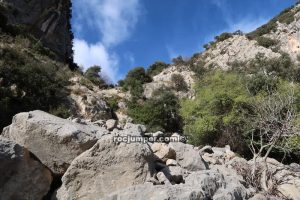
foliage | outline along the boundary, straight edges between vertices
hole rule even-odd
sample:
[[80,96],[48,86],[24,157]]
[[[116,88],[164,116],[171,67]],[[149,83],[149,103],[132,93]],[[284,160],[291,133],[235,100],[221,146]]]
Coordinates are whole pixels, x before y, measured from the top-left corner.
[[249,39],[254,39],[258,37],[262,36],[269,33],[273,31],[276,31],[277,27],[277,21],[281,23],[288,24],[289,24],[294,21],[294,16],[297,11],[298,10],[294,11],[293,12],[294,6],[291,7],[286,9],[279,14],[279,15],[272,19],[266,24],[258,28],[254,31],[250,33],[246,34]]
[[290,57],[287,53],[282,53],[280,57],[278,58],[270,58],[265,57],[265,55],[260,53],[256,55],[255,59],[251,60],[249,65],[248,67],[248,71],[245,71],[245,73],[255,74],[256,73],[263,73],[269,76],[274,76],[282,78],[291,81],[299,79],[296,75],[298,70],[298,68],[293,62]]
[[217,42],[221,42],[226,40],[232,37],[234,35],[231,33],[225,32],[221,34],[220,35],[215,37],[215,41]]
[[214,40],[215,39],[216,40],[209,42],[210,43],[204,45],[203,47],[207,50],[211,48],[212,48],[216,47],[217,43],[224,41],[230,38],[235,34],[240,34],[242,33],[238,31],[234,33],[231,33],[225,32],[219,35],[220,36],[215,36]]
[[256,40],[258,44],[259,45],[264,47],[267,48],[274,46],[278,44],[278,40],[275,40],[267,37],[261,36],[260,36],[256,38]]
[[169,66],[169,65],[163,62],[159,61],[156,62],[150,66],[149,67],[147,70],[146,74],[151,77],[153,77],[159,74],[160,73]]
[[179,101],[177,97],[172,93],[168,91],[163,90],[159,90],[154,93],[152,97],[143,102],[129,102],[128,104],[129,108],[128,112],[129,116],[133,118],[135,123],[140,123],[144,124],[148,126],[148,130],[152,131],[156,131],[160,130],[161,131],[172,132],[181,130],[182,123],[181,122],[181,118],[179,114]]
[[125,91],[130,91],[132,98],[138,99],[142,97],[143,91],[143,84],[152,81],[152,78],[146,73],[144,68],[142,67],[137,67],[129,71],[124,80],[120,81],[119,80],[119,85],[122,86]]
[[58,111],[62,111],[63,104],[68,92],[65,88],[69,83],[69,72],[60,65],[53,64],[49,62],[39,62],[28,54],[10,47],[5,47],[1,53],[0,72],[1,81],[0,82],[0,126],[1,128],[9,123],[13,115],[20,112],[28,111],[38,109],[46,111],[54,110]]
[[100,88],[104,88],[107,87],[107,84],[103,79],[100,74],[101,72],[101,67],[99,66],[93,66],[89,68],[88,68],[84,74],[85,77],[90,81],[96,85]]
[[188,135],[191,142],[196,145],[204,144],[219,145],[226,145],[218,143],[224,141],[225,143],[223,136],[226,136],[226,143],[232,146],[233,150],[238,150],[239,153],[243,154],[248,150],[242,140],[243,136],[242,134],[247,126],[247,122],[244,116],[249,112],[248,103],[249,95],[243,86],[243,81],[240,76],[234,73],[226,73],[219,71],[208,73],[202,80],[200,80],[196,87],[196,96],[195,100],[186,99],[182,103],[181,113],[183,117],[185,126],[183,131]]
[[186,82],[181,74],[172,74],[171,79],[172,85],[173,83],[173,88],[177,91],[186,91],[188,90],[188,86]]
[[200,60],[194,63],[190,63],[189,68],[190,66],[190,68],[195,74],[197,78],[200,78],[209,70],[204,67],[206,63],[205,62],[204,60],[200,59]]

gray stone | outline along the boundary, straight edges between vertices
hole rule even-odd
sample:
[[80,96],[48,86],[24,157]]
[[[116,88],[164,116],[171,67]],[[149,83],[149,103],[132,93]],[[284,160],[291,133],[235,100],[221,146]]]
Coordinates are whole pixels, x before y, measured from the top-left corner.
[[42,199],[47,193],[50,188],[50,185],[52,181],[52,176],[50,171],[38,161],[34,159],[31,153],[26,149],[12,141],[0,137],[0,170],[1,174],[0,179],[0,200],[27,199]]
[[176,160],[180,166],[190,171],[204,170],[208,168],[207,165],[207,163],[203,160],[198,151],[195,150],[192,145],[182,143],[178,142],[171,142],[168,146],[175,150],[176,154]]
[[56,196],[57,200],[74,199],[81,197],[84,199],[100,199],[114,191],[135,185],[142,184],[146,182],[148,174],[154,172],[152,166],[152,154],[150,148],[147,144],[137,143],[132,143],[128,144],[124,143],[115,143],[112,136],[106,136],[101,139],[90,149],[83,153],[74,160],[62,179],[63,183],[61,188],[57,192]]
[[12,124],[4,129],[2,135],[7,138],[14,141],[19,144],[24,146],[36,155],[39,160],[56,174],[63,174],[67,169],[74,158],[75,158],[83,152],[90,148],[96,143],[99,138],[108,133],[107,129],[92,125],[84,125],[72,122],[49,114],[42,111],[33,111],[31,112],[21,113],[14,116]]
[[117,120],[111,119],[110,119],[106,121],[106,126],[107,130],[111,131],[117,127]]
[[176,159],[176,152],[166,144],[164,143],[155,143],[153,144],[152,144],[151,148],[155,155],[160,159],[165,162],[169,159]]

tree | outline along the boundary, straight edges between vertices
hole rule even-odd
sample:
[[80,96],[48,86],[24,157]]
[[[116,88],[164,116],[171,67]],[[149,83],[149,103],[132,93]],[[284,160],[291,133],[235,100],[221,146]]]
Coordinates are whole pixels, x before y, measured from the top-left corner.
[[150,66],[149,67],[147,70],[147,75],[149,75],[151,77],[155,76],[160,73],[166,68],[169,66],[169,65],[163,62],[159,61],[156,62]]
[[298,135],[297,131],[298,127],[294,123],[297,117],[297,114],[295,106],[295,96],[292,90],[289,94],[285,94],[285,95],[277,93],[270,94],[265,98],[261,101],[253,105],[255,112],[253,127],[251,133],[251,137],[250,148],[253,155],[252,181],[257,175],[257,159],[260,158],[262,159],[262,164],[261,185],[264,190],[268,191],[270,187],[268,184],[268,177],[267,179],[268,168],[267,159],[274,148],[282,148],[286,152],[290,151],[291,149],[288,144],[289,138]]
[[130,102],[128,108],[129,106],[129,116],[133,118],[135,122],[140,123],[147,125],[148,129],[151,131],[165,131],[169,132],[180,131],[182,127],[182,122],[181,118],[179,114],[179,109],[180,107],[178,98],[171,92],[167,91],[161,89],[154,92],[152,97],[143,102]]
[[177,91],[186,91],[188,90],[188,86],[185,80],[184,81],[184,77],[180,74],[172,74],[171,79],[173,86],[173,88]]
[[103,79],[100,74],[101,72],[101,67],[99,66],[93,66],[89,68],[88,68],[84,74],[85,77],[93,83],[100,87],[101,88],[106,87],[107,85],[105,81]]

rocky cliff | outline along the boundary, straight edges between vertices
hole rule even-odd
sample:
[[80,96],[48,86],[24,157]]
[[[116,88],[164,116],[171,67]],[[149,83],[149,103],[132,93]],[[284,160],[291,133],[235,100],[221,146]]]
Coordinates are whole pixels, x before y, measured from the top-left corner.
[[4,14],[7,18],[7,22],[10,24],[24,27],[26,32],[31,33],[47,47],[54,51],[58,56],[59,60],[64,61],[69,61],[72,57],[72,42],[73,36],[71,32],[70,18],[71,18],[71,0],[32,0],[28,1],[20,0],[1,0],[0,3],[1,14]]

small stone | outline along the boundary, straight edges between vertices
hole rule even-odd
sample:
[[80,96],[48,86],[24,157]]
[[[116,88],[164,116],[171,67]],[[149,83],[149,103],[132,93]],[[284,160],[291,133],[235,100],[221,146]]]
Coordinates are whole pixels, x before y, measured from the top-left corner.
[[166,165],[169,166],[176,166],[177,165],[177,161],[173,159],[169,159],[166,161]]
[[115,128],[117,127],[117,120],[111,119],[110,119],[106,121],[106,126],[107,130],[111,131]]

